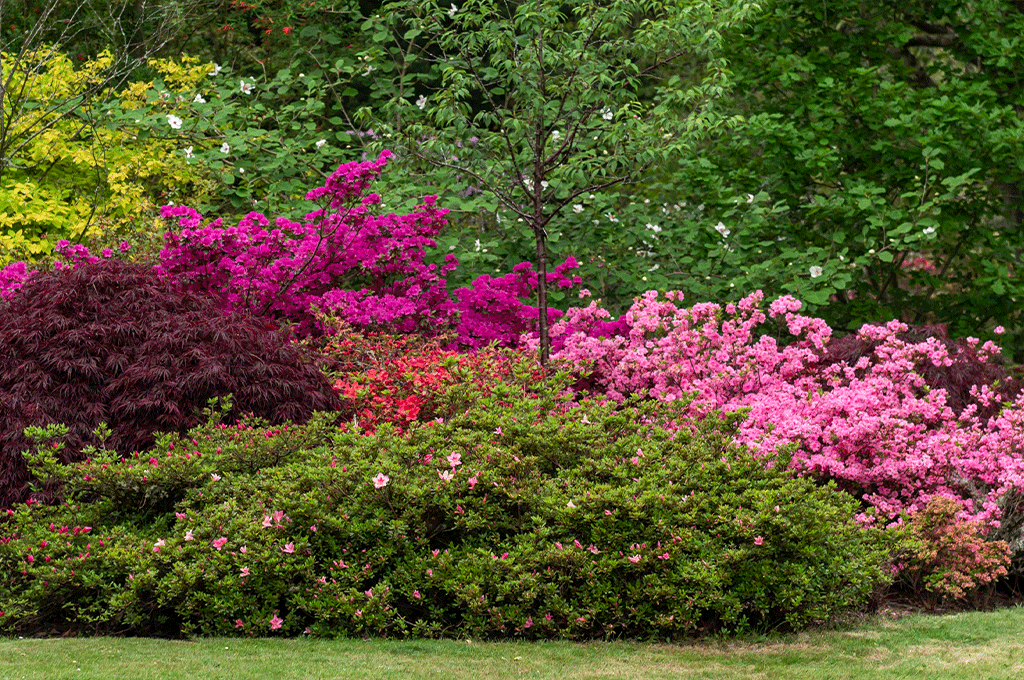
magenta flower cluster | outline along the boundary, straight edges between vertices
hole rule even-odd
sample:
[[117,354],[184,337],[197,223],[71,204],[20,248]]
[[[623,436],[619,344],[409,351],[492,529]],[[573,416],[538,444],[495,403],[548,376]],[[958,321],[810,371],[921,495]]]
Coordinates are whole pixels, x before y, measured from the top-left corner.
[[[596,387],[617,400],[634,393],[667,402],[690,397],[689,413],[749,410],[735,437],[770,459],[790,447],[796,447],[791,465],[801,473],[832,481],[861,498],[869,509],[860,519],[895,521],[903,514],[922,510],[934,497],[952,498],[962,506],[961,518],[997,526],[1008,491],[1024,485],[1024,395],[989,422],[976,415],[977,405],[971,405],[958,415],[947,405],[945,390],[928,388],[921,374],[929,363],[939,366],[952,361],[946,348],[933,338],[911,343],[897,337],[907,326],[894,320],[885,325],[865,325],[859,332],[864,339],[880,342],[873,356],[862,358],[853,365],[818,362],[832,331],[823,320],[799,315],[800,302],[788,296],[773,301],[765,313],[759,291],[734,305],[703,303],[684,308],[681,293],[646,293],[620,318],[621,333],[607,333],[609,314],[597,305],[572,309],[551,329],[556,348],[551,360],[588,374]],[[983,359],[995,359],[1000,351],[993,343],[969,342]],[[1000,398],[985,385],[974,389],[976,403],[987,404]],[[783,345],[771,335],[781,331],[791,341]]]
[[[358,328],[382,328],[393,332],[434,334],[455,328],[461,344],[476,348],[495,341],[513,345],[537,316],[536,309],[519,301],[531,295],[538,281],[530,263],[524,263],[502,278],[479,277],[472,287],[456,290],[454,301],[448,294],[446,277],[459,263],[450,253],[441,265],[424,263],[427,250],[437,247],[434,238],[445,225],[446,210],[436,207],[436,197],[428,196],[409,215],[379,214],[373,209],[381,203],[380,195],[368,192],[371,182],[380,175],[392,153],[384,151],[377,160],[340,165],[322,186],[307,192],[306,199],[319,206],[298,222],[279,217],[272,226],[266,215],[252,212],[233,227],[223,227],[220,219],[202,226],[202,216],[191,207],[166,205],[161,211],[166,218],[176,218],[182,231],[167,233],[158,270],[190,288],[216,294],[226,309],[242,308],[291,321],[302,335],[314,331],[316,311],[329,312]],[[550,285],[568,287],[580,283],[579,277],[569,278],[565,272],[578,265],[570,258],[547,277]],[[552,320],[560,313],[553,309]]]

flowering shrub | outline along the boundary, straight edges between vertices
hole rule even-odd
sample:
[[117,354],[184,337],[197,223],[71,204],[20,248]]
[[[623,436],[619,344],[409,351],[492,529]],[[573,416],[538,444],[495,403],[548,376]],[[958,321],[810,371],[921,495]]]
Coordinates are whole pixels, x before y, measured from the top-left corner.
[[[525,262],[514,267],[512,273],[496,279],[483,274],[473,282],[471,287],[457,289],[454,294],[457,300],[454,307],[458,314],[457,336],[461,347],[478,348],[494,343],[506,346],[515,346],[523,334],[531,330],[540,313],[537,308],[524,304],[521,300],[532,295],[538,284],[538,273],[533,271],[531,263]],[[582,283],[580,276],[569,276],[568,271],[578,268],[578,263],[571,256],[547,274],[547,285],[552,288],[571,288]],[[549,325],[563,315],[560,310],[548,308]]]
[[238,414],[253,413],[275,420],[305,420],[315,410],[334,410],[339,404],[324,376],[275,325],[248,314],[223,315],[209,298],[178,290],[148,267],[114,259],[35,274],[0,306],[0,401],[0,508],[25,499],[29,477],[20,453],[28,448],[23,428],[61,422],[69,427],[65,460],[77,460],[84,445],[97,442],[91,431],[103,421],[113,430],[107,445],[124,456],[152,444],[154,431],[184,431],[198,423],[195,413],[208,399],[233,393]]
[[[468,379],[481,387],[510,378],[508,363],[490,349],[471,354],[462,354],[441,347],[443,340],[439,338],[427,339],[412,335],[398,336],[372,333],[365,335],[352,333],[331,336],[321,343],[320,351],[330,358],[337,378],[332,385],[342,402],[341,419],[352,423],[365,432],[372,433],[380,423],[391,423],[400,431],[416,421],[423,422],[450,414],[451,409],[442,403],[440,397],[453,386]],[[535,373],[539,378],[543,371],[538,368]]]
[[900,573],[900,580],[918,597],[933,607],[944,598],[959,600],[977,596],[982,588],[993,584],[998,577],[1006,575],[1010,557],[1009,546],[1003,541],[988,541],[983,537],[984,529],[979,522],[957,521],[960,505],[957,501],[944,497],[936,497],[923,508],[912,515],[910,525],[911,531],[917,542],[908,555],[905,567]]
[[179,220],[180,233],[168,232],[157,270],[193,290],[217,293],[226,309],[243,309],[263,315],[274,314],[299,324],[301,332],[312,332],[311,305],[336,312],[344,319],[360,326],[381,325],[406,332],[419,328],[431,330],[450,315],[443,273],[457,264],[452,257],[441,267],[423,264],[424,248],[435,245],[431,239],[444,223],[445,210],[436,208],[431,196],[410,215],[373,215],[370,209],[381,201],[379,195],[366,193],[370,183],[381,172],[391,154],[385,151],[375,162],[341,164],[323,186],[307,193],[306,198],[320,207],[307,214],[301,223],[279,217],[273,228],[263,214],[251,213],[234,227],[222,228],[219,219],[203,227],[199,212],[184,206],[164,206],[163,216]]
[[25,262],[15,262],[0,269],[0,300],[10,298],[14,293],[32,274]]
[[[537,277],[528,262],[518,265],[511,274],[499,279],[481,276],[472,287],[456,290],[457,303],[449,298],[444,277],[458,265],[454,257],[448,255],[441,266],[423,263],[426,249],[437,247],[433,238],[444,225],[445,209],[437,208],[431,195],[410,215],[374,215],[370,209],[381,202],[379,194],[367,193],[372,181],[380,175],[392,153],[384,151],[376,161],[341,164],[322,186],[307,192],[306,199],[319,206],[300,223],[279,217],[272,229],[267,216],[251,212],[234,227],[222,228],[220,219],[202,227],[200,213],[186,206],[164,206],[163,216],[178,219],[180,233],[168,232],[158,271],[190,289],[215,294],[228,310],[243,309],[262,315],[273,315],[295,323],[300,334],[314,333],[316,310],[329,312],[358,328],[384,328],[401,334],[415,331],[436,334],[456,325],[460,344],[476,348],[494,341],[514,345],[538,311],[519,301],[536,289]],[[570,258],[548,275],[549,283],[568,288],[580,282],[565,273],[577,264]]]
[[[902,323],[863,327],[858,337],[875,348],[851,365],[842,361],[822,362],[832,332],[822,320],[798,315],[799,301],[781,297],[762,312],[760,294],[751,295],[735,305],[699,304],[687,309],[680,305],[681,295],[670,293],[663,299],[651,292],[639,299],[623,317],[625,331],[620,335],[598,336],[590,330],[608,317],[597,305],[571,310],[553,329],[553,336],[562,348],[552,356],[563,365],[588,374],[591,381],[617,400],[633,394],[671,402],[693,392],[689,413],[750,409],[735,438],[769,457],[796,444],[792,467],[822,480],[833,480],[871,508],[864,521],[876,515],[890,520],[925,507],[934,495],[963,500],[962,517],[996,526],[1001,513],[998,504],[1009,490],[1022,484],[1020,400],[989,424],[978,417],[976,405],[968,405],[959,416],[946,404],[946,391],[929,387],[922,374],[954,363],[948,347],[934,337],[911,342],[900,338],[909,329]],[[993,344],[967,340],[966,349],[983,362],[996,360],[999,349]],[[974,388],[974,400],[988,408],[1000,396],[985,385]],[[783,346],[768,333],[782,330],[792,341]]]
[[[1022,384],[1004,365],[997,354],[981,351],[977,342],[964,338],[950,339],[944,326],[930,325],[926,326],[908,326],[907,330],[897,333],[897,339],[913,344],[933,338],[943,345],[948,355],[949,362],[918,362],[914,367],[929,389],[941,389],[945,392],[947,404],[958,417],[970,404],[975,406],[974,416],[984,423],[998,414],[1003,402],[1012,400],[1021,392]],[[863,357],[873,355],[882,341],[865,339],[863,335],[854,334],[839,338],[834,338],[829,341],[821,358],[823,364],[845,363],[853,367]],[[972,390],[987,386],[998,393],[1000,400],[987,400],[984,404],[972,394]]]
[[628,636],[676,637],[720,631],[797,628],[861,605],[875,589],[887,583],[888,533],[854,524],[855,502],[843,494],[770,468],[731,441],[738,419],[713,417],[678,433],[657,426],[667,418],[684,418],[680,408],[655,403],[567,402],[565,376],[553,382],[532,380],[532,362],[512,361],[510,379],[479,387],[471,379],[451,388],[444,399],[456,408],[449,418],[411,426],[404,434],[384,425],[371,435],[341,432],[322,416],[302,426],[273,426],[252,419],[231,425],[212,419],[187,435],[164,436],[138,457],[97,450],[74,466],[58,465],[44,442],[32,463],[42,478],[55,474],[66,489],[67,505],[20,504],[0,531],[0,607],[0,628],[27,634],[39,629],[161,634],[502,637],[583,639]]

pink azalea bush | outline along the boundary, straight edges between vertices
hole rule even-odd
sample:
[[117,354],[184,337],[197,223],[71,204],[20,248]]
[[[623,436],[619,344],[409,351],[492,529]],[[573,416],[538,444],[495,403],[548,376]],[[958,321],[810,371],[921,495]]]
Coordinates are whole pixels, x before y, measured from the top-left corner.
[[[638,299],[622,319],[626,327],[622,334],[600,336],[590,331],[610,318],[597,304],[571,310],[551,330],[557,348],[551,359],[589,376],[589,381],[615,400],[634,394],[667,402],[690,397],[689,411],[696,415],[716,410],[749,410],[734,439],[770,458],[789,447],[795,447],[791,465],[801,473],[833,481],[862,500],[867,508],[861,521],[899,521],[901,514],[922,510],[933,497],[947,497],[962,503],[961,519],[998,527],[1001,501],[1009,491],[1023,485],[1024,396],[988,423],[978,418],[973,404],[958,416],[947,406],[945,390],[928,388],[921,374],[924,366],[948,364],[952,360],[946,347],[933,338],[910,343],[897,337],[907,329],[899,322],[861,328],[860,337],[879,343],[873,355],[862,357],[852,366],[844,362],[824,366],[819,360],[832,333],[823,320],[799,315],[800,302],[790,297],[779,298],[763,310],[763,296],[756,292],[734,305],[707,303],[684,307],[679,292],[660,297],[653,291]],[[969,341],[982,358],[995,360],[1000,350],[994,344]],[[987,386],[974,389],[974,395],[982,404],[998,398]],[[772,332],[788,337],[785,345],[772,336]]]

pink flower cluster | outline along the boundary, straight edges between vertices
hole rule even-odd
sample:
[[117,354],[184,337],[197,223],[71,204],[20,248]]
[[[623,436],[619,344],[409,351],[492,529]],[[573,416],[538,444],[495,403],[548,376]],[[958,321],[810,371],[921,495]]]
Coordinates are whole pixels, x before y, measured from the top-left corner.
[[[596,305],[570,310],[551,330],[556,348],[551,358],[585,374],[600,389],[617,400],[633,393],[667,402],[692,397],[687,409],[694,416],[716,411],[750,410],[734,438],[770,459],[795,446],[791,465],[801,473],[836,482],[872,508],[861,519],[897,520],[902,512],[920,511],[934,497],[949,497],[962,504],[961,518],[999,525],[1000,503],[1011,489],[1024,487],[1024,395],[992,421],[982,422],[971,405],[958,416],[948,407],[944,390],[928,388],[920,372],[927,364],[942,365],[951,361],[947,349],[933,338],[911,343],[897,337],[907,327],[896,320],[883,326],[863,326],[861,337],[880,342],[873,356],[860,359],[855,365],[818,362],[832,331],[823,320],[797,314],[801,303],[790,297],[779,298],[764,313],[759,291],[734,305],[705,303],[683,308],[681,293],[669,293],[663,298],[652,292],[640,297],[621,319],[622,333],[604,334],[594,331],[610,317]],[[969,341],[983,358],[994,359],[1000,351],[994,344]],[[984,403],[999,398],[984,387],[975,389],[975,398]],[[788,335],[786,344],[779,343],[772,334]]]

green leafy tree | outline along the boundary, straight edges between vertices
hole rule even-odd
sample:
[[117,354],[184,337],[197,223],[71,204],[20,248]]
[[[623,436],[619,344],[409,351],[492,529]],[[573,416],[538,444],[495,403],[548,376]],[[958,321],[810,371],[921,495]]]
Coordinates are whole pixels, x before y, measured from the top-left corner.
[[[642,179],[649,169],[692,148],[694,143],[728,122],[715,111],[714,102],[725,92],[728,74],[721,53],[721,33],[755,14],[757,6],[739,1],[697,2],[690,0],[528,1],[484,0],[450,5],[399,0],[387,3],[363,27],[372,32],[376,45],[365,56],[365,76],[380,71],[376,84],[384,124],[381,142],[428,166],[436,183],[454,176],[469,180],[506,214],[511,236],[523,226],[532,239],[540,283],[538,296],[541,363],[546,363],[548,352],[546,276],[550,245],[563,235],[559,221],[583,196]],[[366,110],[363,116],[372,121],[377,112]]]
[[[1024,154],[1024,83],[1024,6],[1021,2],[930,3],[776,0],[760,20],[731,35],[724,43],[738,83],[727,106],[748,119],[743,128],[706,146],[700,161],[679,166],[676,182],[706,204],[706,223],[721,221],[730,232],[720,268],[709,273],[719,290],[731,283],[736,289],[794,293],[837,328],[852,330],[864,322],[898,317],[910,322],[947,324],[954,335],[983,334],[999,323],[1016,335],[1008,344],[1015,358],[1021,356],[1020,308],[1024,290],[1018,264],[1024,245]],[[735,209],[735,198],[748,193],[758,198],[750,208]]]

